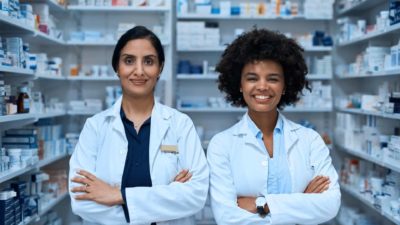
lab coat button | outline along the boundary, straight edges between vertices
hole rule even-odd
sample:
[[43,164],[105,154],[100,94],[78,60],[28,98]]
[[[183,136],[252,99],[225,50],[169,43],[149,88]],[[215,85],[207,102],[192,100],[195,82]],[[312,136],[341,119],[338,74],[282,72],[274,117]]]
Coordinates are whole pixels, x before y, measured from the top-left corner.
[[261,165],[262,163],[262,166],[266,167],[267,165],[267,161],[262,161]]

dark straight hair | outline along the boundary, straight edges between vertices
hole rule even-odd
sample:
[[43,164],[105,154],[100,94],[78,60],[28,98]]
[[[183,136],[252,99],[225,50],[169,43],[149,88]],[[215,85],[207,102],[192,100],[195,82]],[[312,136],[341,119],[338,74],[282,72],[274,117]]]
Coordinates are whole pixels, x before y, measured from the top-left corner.
[[147,39],[151,42],[157,53],[160,64],[162,66],[161,71],[162,71],[165,59],[164,51],[161,42],[157,36],[150,30],[143,26],[135,26],[122,35],[116,44],[112,58],[112,66],[115,72],[117,72],[121,51],[129,41],[139,39]]

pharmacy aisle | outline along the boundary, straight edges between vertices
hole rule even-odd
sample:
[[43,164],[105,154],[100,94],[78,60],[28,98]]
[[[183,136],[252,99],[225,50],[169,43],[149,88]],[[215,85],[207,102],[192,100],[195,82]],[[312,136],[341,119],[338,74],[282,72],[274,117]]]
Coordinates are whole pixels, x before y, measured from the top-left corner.
[[[205,150],[212,136],[236,123],[248,109],[229,106],[218,89],[215,67],[226,46],[242,33],[255,27],[276,30],[297,40],[304,48],[304,55],[309,69],[307,77],[312,86],[312,92],[307,91],[295,105],[286,108],[281,112],[292,120],[317,131],[331,150],[340,179],[342,191],[342,207],[338,215],[330,224],[346,225],[375,224],[400,224],[400,47],[400,2],[395,0],[247,0],[35,0],[0,0],[0,224],[35,224],[58,225],[80,224],[81,220],[72,214],[67,189],[68,160],[73,151],[83,125],[87,118],[111,106],[122,93],[118,78],[111,66],[111,58],[117,39],[128,29],[136,25],[145,25],[160,37],[166,56],[166,63],[155,91],[158,100],[187,114],[192,118]],[[196,214],[197,224],[215,224],[209,200],[203,209]]]

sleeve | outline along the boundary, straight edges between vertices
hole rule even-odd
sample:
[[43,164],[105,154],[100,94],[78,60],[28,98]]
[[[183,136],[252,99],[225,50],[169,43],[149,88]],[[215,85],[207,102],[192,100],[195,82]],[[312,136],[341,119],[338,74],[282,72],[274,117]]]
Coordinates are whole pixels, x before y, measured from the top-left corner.
[[212,210],[217,224],[224,225],[266,225],[270,224],[270,216],[268,215],[262,219],[258,214],[254,214],[240,208],[237,204],[237,196],[234,185],[232,173],[230,168],[228,152],[231,146],[228,146],[229,140],[230,139],[217,135],[210,142],[207,152],[207,158],[210,169],[210,193]]
[[208,191],[209,179],[209,172],[206,160],[202,146],[193,124],[187,116],[181,123],[177,122],[175,130],[180,134],[178,139],[179,159],[183,168],[188,169],[192,174],[191,179],[185,183],[173,182],[168,185],[159,185],[151,187],[143,187],[125,188],[126,196],[129,212],[130,222],[135,224],[157,222],[178,219],[194,215],[204,207]]
[[[340,206],[341,196],[337,173],[332,164],[329,150],[317,132],[312,131],[311,135],[310,154],[310,162],[315,171],[315,176],[320,175],[329,176],[331,182],[328,190],[322,193],[316,194],[293,193],[289,194],[275,194],[267,195],[266,198],[270,211],[272,224],[319,224],[327,221],[335,217],[338,212]],[[306,148],[307,146],[301,146]]]
[[[72,155],[70,160],[69,183],[69,191],[75,186],[79,186],[75,183],[71,182],[71,178],[76,177],[76,171],[82,169],[86,170],[96,176],[96,169],[95,165],[96,159],[96,154],[98,150],[98,143],[99,143],[95,121],[92,118],[87,120],[80,135],[79,140]],[[84,220],[97,223],[108,224],[113,224],[118,223],[122,224],[126,222],[121,206],[116,206],[110,207],[102,205],[92,201],[75,200],[74,196],[78,194],[73,193],[70,191],[72,209],[73,213],[79,216]]]

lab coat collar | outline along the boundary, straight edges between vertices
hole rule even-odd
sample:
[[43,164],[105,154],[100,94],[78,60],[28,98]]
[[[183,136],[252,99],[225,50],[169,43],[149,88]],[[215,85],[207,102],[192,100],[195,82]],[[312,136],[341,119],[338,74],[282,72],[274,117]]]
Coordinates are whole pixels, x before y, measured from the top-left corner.
[[[294,144],[298,141],[298,136],[296,132],[302,126],[289,120],[279,112],[278,116],[282,119],[283,123],[283,130],[284,134],[285,148],[286,152],[289,152]],[[258,142],[256,138],[253,134],[248,125],[248,122],[246,118],[247,113],[246,113],[239,122],[234,128],[233,133],[234,136],[242,137],[246,136],[245,141],[245,142],[253,145],[259,147],[259,146]]]
[[[150,170],[152,170],[155,158],[159,150],[159,147],[170,125],[170,119],[173,113],[165,106],[164,106],[155,100],[154,106],[152,110],[151,119],[150,137],[149,152],[149,160]],[[113,125],[113,129],[117,130],[121,135],[125,142],[127,143],[127,140],[122,121],[120,117],[120,111],[122,103],[122,95],[116,102],[106,113],[107,116],[114,118]]]

